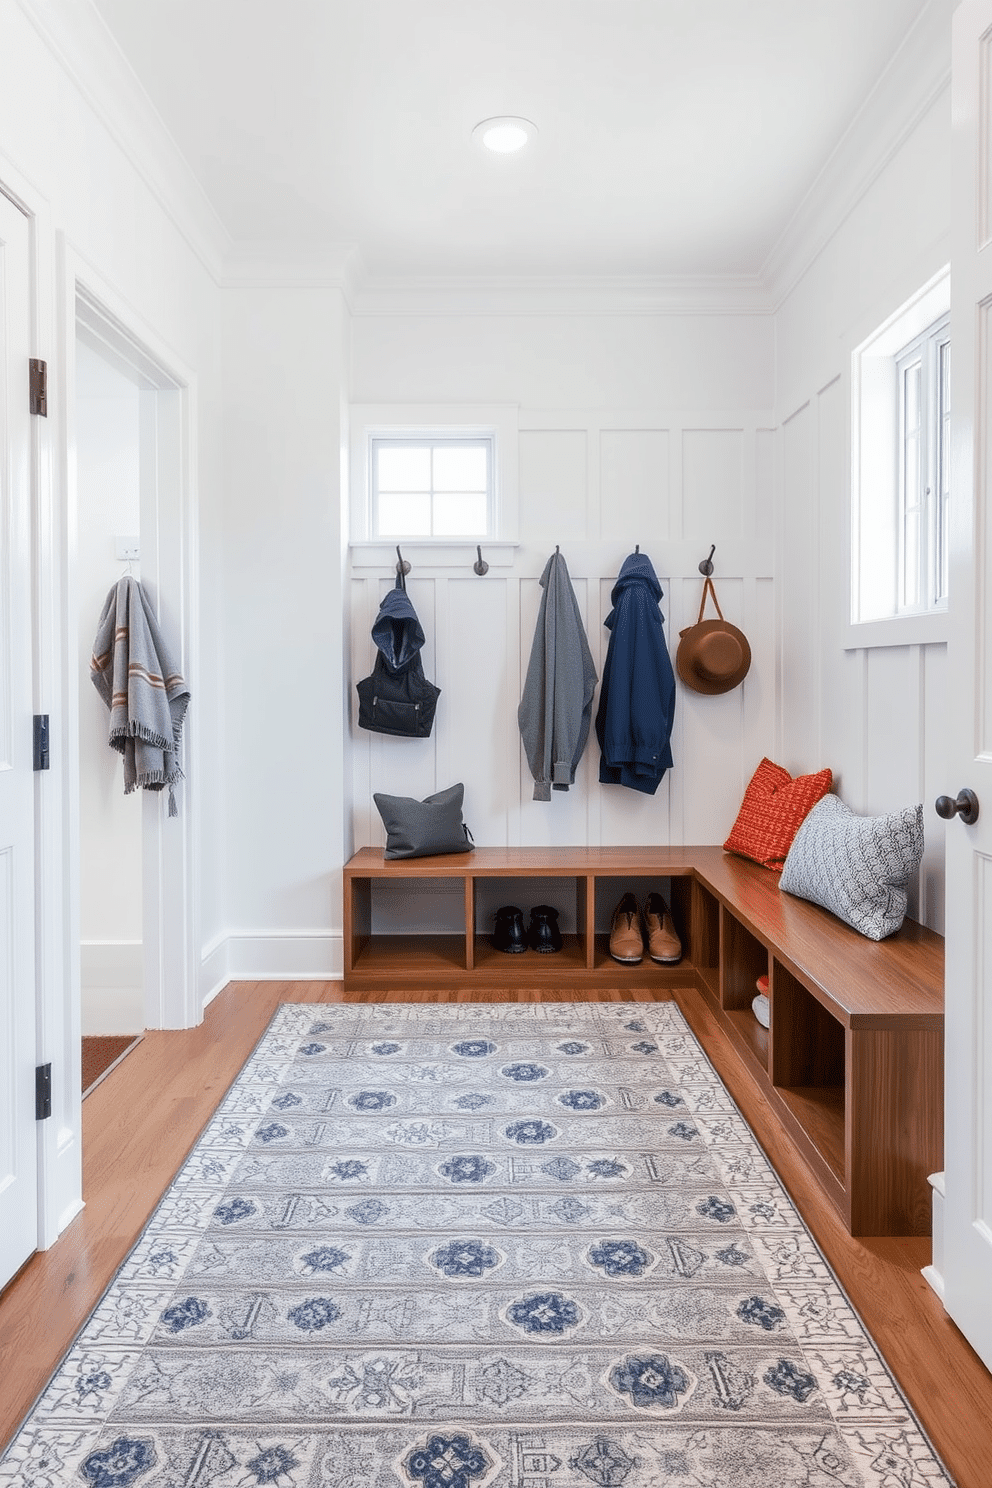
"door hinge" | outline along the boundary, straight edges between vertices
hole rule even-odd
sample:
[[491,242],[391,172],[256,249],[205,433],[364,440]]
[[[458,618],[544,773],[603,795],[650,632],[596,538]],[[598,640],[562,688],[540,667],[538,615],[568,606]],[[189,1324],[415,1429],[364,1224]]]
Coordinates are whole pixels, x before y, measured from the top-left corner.
[[36,1120],[40,1121],[50,1118],[52,1113],[51,1063],[36,1067]]
[[50,743],[49,714],[35,714],[33,720],[34,727],[33,734],[33,771],[49,770],[50,766]]
[[30,409],[31,414],[47,417],[47,363],[43,360],[32,358],[29,363]]

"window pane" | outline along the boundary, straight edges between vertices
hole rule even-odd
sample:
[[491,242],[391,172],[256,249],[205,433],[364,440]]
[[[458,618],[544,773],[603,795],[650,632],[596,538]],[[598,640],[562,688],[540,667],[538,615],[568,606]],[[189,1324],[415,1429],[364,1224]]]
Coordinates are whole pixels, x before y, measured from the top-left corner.
[[377,446],[379,491],[403,492],[418,491],[428,492],[430,488],[430,447]]
[[487,484],[487,451],[485,446],[460,446],[434,447],[434,487],[435,491],[458,492],[468,491],[485,492]]
[[487,535],[487,501],[484,493],[438,493],[434,499],[434,535],[439,536],[454,536],[483,537]]
[[905,402],[904,409],[905,427],[908,433],[919,428],[920,414],[921,365],[918,361],[904,371],[904,390]]
[[915,513],[907,517],[904,527],[904,555],[902,579],[903,583],[903,605],[909,609],[917,607],[919,603],[920,529],[919,515]]
[[917,435],[913,433],[907,435],[905,443],[904,492],[904,509],[908,512],[916,511],[920,503],[921,478],[920,461],[920,443]]
[[378,535],[384,537],[409,537],[430,536],[430,498],[428,494],[412,493],[397,494],[380,492],[378,500]]

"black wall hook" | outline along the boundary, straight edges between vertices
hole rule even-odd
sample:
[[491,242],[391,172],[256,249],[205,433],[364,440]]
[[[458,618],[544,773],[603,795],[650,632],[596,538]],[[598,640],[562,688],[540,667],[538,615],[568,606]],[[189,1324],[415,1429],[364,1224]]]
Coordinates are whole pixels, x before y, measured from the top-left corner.
[[477,552],[478,556],[477,560],[473,565],[473,572],[479,576],[483,576],[489,571],[489,564],[482,558],[481,545],[477,545]]
[[712,561],[715,550],[715,544],[712,544],[710,551],[709,556],[699,562],[698,567],[699,572],[706,577],[712,576],[714,569],[714,565]]
[[406,575],[410,573],[412,565],[408,560],[404,560],[401,553],[399,545],[396,545],[397,561],[396,571],[398,575]]

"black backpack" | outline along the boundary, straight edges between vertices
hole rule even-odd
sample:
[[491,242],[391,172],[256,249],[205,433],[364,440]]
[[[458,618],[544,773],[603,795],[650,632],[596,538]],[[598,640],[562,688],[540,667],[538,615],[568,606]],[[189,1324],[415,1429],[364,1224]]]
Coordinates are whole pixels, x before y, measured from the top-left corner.
[[425,640],[424,632],[407,594],[402,573],[398,573],[395,587],[384,597],[371,633],[378,649],[372,674],[356,684],[359,698],[359,726],[367,730],[397,736],[423,738],[430,737],[440,690],[425,678],[420,653]]

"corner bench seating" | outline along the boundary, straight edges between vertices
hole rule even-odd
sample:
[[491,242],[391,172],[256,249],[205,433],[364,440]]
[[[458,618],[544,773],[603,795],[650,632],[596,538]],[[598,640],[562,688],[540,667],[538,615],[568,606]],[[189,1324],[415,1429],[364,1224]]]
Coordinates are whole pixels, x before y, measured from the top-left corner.
[[[943,1167],[943,938],[911,920],[884,942],[871,942],[817,906],[779,892],[778,875],[709,845],[704,847],[480,848],[469,854],[386,861],[380,848],[361,848],[344,867],[344,979],[346,991],[447,988],[556,987],[563,994],[592,988],[697,989],[787,1128],[797,1148],[852,1235],[928,1235],[932,1219],[927,1174]],[[492,896],[492,880],[528,880],[518,891],[508,883],[497,902],[536,903],[541,878],[574,887],[576,929],[557,956],[507,955],[493,950],[480,900]],[[626,888],[638,879],[667,891],[686,955],[677,967],[619,965],[609,957],[607,934],[598,933]],[[434,880],[464,902],[464,932],[452,935],[372,933],[375,886],[404,880]],[[750,1008],[759,975],[769,976],[770,1029],[761,1028]]]

